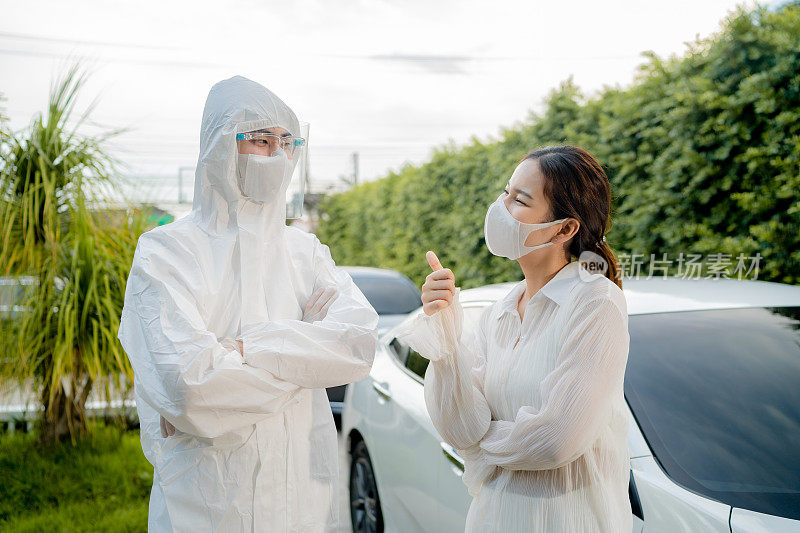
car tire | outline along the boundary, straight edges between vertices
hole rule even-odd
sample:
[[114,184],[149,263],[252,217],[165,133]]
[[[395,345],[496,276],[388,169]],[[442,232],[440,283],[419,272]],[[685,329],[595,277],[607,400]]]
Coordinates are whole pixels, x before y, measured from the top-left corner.
[[383,520],[377,486],[371,462],[365,443],[361,441],[356,444],[352,456],[349,485],[351,522],[353,533],[383,533],[384,529]]

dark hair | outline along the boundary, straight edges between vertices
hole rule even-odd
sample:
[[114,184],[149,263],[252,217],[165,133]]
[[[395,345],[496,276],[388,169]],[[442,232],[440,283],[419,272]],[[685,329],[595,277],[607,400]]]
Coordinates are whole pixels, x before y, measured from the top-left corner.
[[549,199],[551,206],[551,215],[553,219],[574,218],[580,222],[580,228],[569,244],[568,253],[570,257],[579,258],[582,252],[590,251],[602,257],[607,265],[605,275],[622,289],[618,260],[605,239],[606,232],[610,229],[611,193],[609,181],[602,167],[592,155],[580,147],[564,145],[546,147],[532,151],[525,156],[523,160],[531,159],[537,161],[544,177],[544,195]]

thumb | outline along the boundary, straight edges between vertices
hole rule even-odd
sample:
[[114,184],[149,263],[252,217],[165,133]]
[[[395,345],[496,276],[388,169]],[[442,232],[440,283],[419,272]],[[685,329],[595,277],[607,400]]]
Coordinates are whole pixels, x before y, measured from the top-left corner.
[[433,271],[441,270],[443,268],[436,254],[432,251],[428,251],[426,254],[426,258],[430,266]]

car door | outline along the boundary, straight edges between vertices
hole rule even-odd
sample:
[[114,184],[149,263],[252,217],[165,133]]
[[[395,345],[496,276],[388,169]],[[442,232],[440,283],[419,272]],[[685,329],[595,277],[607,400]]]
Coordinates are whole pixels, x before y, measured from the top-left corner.
[[371,395],[369,413],[370,453],[378,482],[386,531],[411,532],[438,532],[437,469],[440,450],[440,440],[431,422],[425,406],[421,376],[424,376],[424,365],[419,364],[421,357],[395,338],[383,346],[384,357],[377,357],[371,375]]

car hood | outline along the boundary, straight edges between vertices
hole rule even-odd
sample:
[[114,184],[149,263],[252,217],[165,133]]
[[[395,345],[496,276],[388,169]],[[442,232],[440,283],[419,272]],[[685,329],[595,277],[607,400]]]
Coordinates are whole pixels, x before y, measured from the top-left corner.
[[378,333],[379,337],[383,335],[390,329],[405,319],[409,315],[405,314],[385,314],[383,315],[379,315],[378,324],[377,323]]

